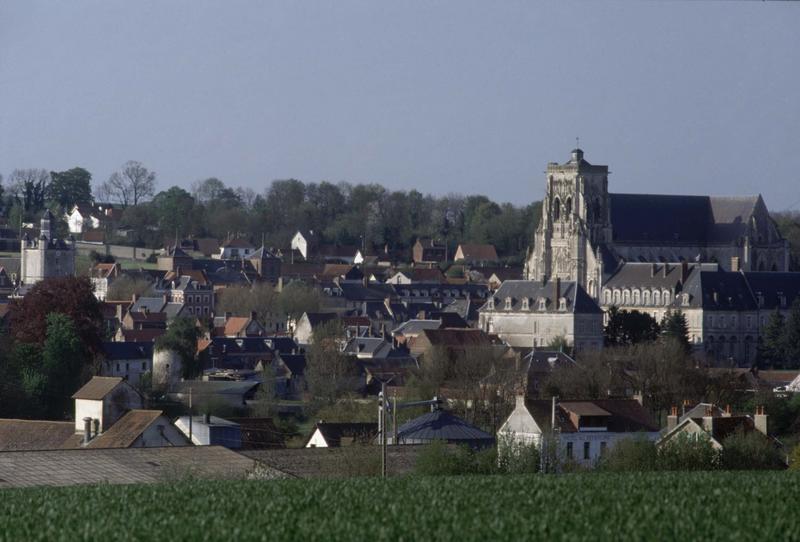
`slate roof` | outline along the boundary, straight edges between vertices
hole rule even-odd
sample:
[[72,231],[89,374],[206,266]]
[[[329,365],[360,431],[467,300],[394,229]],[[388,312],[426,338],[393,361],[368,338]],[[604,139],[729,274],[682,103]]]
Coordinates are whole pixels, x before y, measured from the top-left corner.
[[421,336],[426,337],[432,346],[459,347],[486,346],[493,344],[491,338],[483,330],[477,329],[427,329],[422,331]]
[[122,382],[124,378],[118,377],[109,377],[95,376],[82,387],[71,397],[72,399],[95,400],[101,400]]
[[689,196],[683,195],[616,194],[611,193],[609,197],[614,242],[624,242],[659,244],[695,244],[699,245],[714,244],[735,244],[747,231],[748,223],[760,200],[760,196],[734,197]]
[[309,322],[312,328],[316,327],[320,325],[337,319],[338,315],[335,313],[304,313]]
[[164,413],[160,410],[145,410],[135,409],[129,411],[113,424],[110,428],[93,439],[86,446],[86,448],[126,448],[131,446],[142,434],[145,430],[157,420]]
[[367,355],[371,357],[385,357],[392,348],[391,344],[381,338],[365,337],[356,337],[349,340],[345,346],[343,352],[345,353],[359,355],[357,354]]
[[289,370],[293,376],[300,376],[304,375],[306,364],[306,358],[304,354],[288,354],[280,353],[280,359]]
[[492,444],[495,440],[492,435],[483,431],[460,418],[444,410],[435,410],[411,420],[401,426],[398,430],[398,443],[430,442],[438,440],[453,443]]
[[499,259],[494,245],[490,244],[462,244],[458,246],[462,252],[464,261],[491,262],[497,261]]
[[[690,276],[683,288],[682,294],[690,294],[689,307],[701,307],[705,310],[717,310],[728,311],[732,310],[743,311],[755,310],[757,306],[746,280],[744,274],[736,272],[712,271],[701,271]],[[687,307],[678,295],[674,304],[679,307]]]
[[250,249],[254,248],[253,245],[246,240],[241,238],[234,238],[225,241],[222,245],[222,247],[227,248],[250,248]]
[[[682,281],[682,268],[681,263],[653,263],[625,262],[617,270],[603,285],[604,289],[643,287],[656,287],[660,289],[664,288],[674,290]],[[699,270],[703,264],[692,263],[687,265],[687,275]],[[716,263],[711,265],[716,268]]]
[[430,329],[438,329],[442,326],[442,322],[439,320],[425,320],[413,319],[405,322],[392,331],[392,335],[408,335],[412,336],[420,334],[423,330]]
[[[529,298],[529,312],[534,313],[539,312],[537,303],[538,299],[543,298],[547,299],[546,312],[558,312],[558,302],[556,298],[556,281],[550,281],[543,285],[540,281],[512,280],[503,283],[494,294],[495,311],[502,312],[505,308],[505,299],[510,297],[512,302],[510,311],[522,311],[522,298]],[[560,281],[560,295],[566,299],[566,312],[583,313],[602,313],[602,310],[580,285],[573,281]],[[485,305],[479,310],[487,310]]]
[[180,447],[113,449],[91,449],[11,452],[0,454],[0,488],[40,486],[66,486],[88,484],[113,484],[156,483],[188,476],[203,479],[243,479],[255,468],[255,461],[221,446],[187,446]]
[[26,420],[14,419],[0,419],[0,452],[24,450],[47,450],[63,448],[75,433],[75,422],[63,421]]
[[[794,299],[800,297],[800,273],[768,272],[745,272],[744,275],[754,296],[758,299],[759,292],[763,298],[762,309],[773,310],[777,308],[784,308],[785,309],[790,307]],[[780,307],[780,295],[786,296],[786,307]]]
[[103,342],[102,349],[107,360],[124,360],[152,358],[154,346],[152,342]]

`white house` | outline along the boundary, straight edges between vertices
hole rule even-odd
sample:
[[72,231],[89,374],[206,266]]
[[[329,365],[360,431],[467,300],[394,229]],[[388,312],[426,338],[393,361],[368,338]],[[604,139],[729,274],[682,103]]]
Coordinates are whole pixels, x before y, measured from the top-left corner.
[[311,255],[311,253],[316,242],[316,237],[312,229],[308,231],[297,231],[291,241],[291,249],[296,250],[302,255],[303,259],[308,260]]
[[140,393],[121,377],[105,377],[95,376],[72,396],[75,402],[75,431],[82,434],[85,429],[84,418],[90,418],[93,424],[96,419],[100,432],[105,432],[130,409],[141,409],[143,405],[143,399]]
[[359,444],[368,444],[372,442],[376,436],[378,431],[377,423],[332,423],[318,422],[304,445],[305,448],[334,447],[339,447],[344,445]]
[[72,209],[65,217],[71,234],[81,234],[85,229],[97,229],[100,225],[100,221],[95,215],[97,214],[91,205],[81,204],[76,204]]
[[655,441],[660,437],[659,429],[647,410],[635,400],[623,399],[613,399],[553,402],[549,400],[526,400],[518,395],[515,408],[498,431],[498,442],[501,446],[508,444],[532,444],[538,447],[551,435],[557,446],[559,460],[589,467],[594,465],[602,454],[614,447],[620,440],[639,436]]
[[234,238],[226,241],[221,245],[219,253],[213,256],[214,259],[228,260],[231,259],[245,259],[255,252],[255,248],[252,244],[245,240],[240,238]]

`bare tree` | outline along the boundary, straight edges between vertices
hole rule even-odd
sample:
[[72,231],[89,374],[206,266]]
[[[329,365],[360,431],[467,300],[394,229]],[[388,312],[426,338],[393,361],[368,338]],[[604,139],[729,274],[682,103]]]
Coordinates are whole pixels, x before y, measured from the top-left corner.
[[122,206],[137,205],[142,201],[153,196],[155,192],[155,173],[150,171],[139,162],[135,161],[127,161],[119,171],[113,173],[105,183],[101,186],[100,193],[106,195],[112,200],[119,202]]
[[10,189],[11,193],[22,202],[23,206],[26,211],[32,210],[35,211],[44,208],[49,186],[50,179],[50,175],[47,170],[39,168],[31,168],[27,169],[15,169],[9,177]]

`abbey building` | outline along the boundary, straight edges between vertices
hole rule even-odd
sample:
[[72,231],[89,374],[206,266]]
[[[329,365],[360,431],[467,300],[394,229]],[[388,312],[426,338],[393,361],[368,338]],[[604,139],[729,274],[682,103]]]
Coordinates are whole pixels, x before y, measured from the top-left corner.
[[547,166],[546,189],[541,218],[525,267],[525,275],[529,280],[546,281],[556,278],[579,283],[593,299],[600,301],[601,286],[627,262],[650,263],[682,262],[715,263],[725,271],[788,271],[789,245],[779,234],[760,195],[740,197],[656,195],[644,194],[615,194],[608,191],[608,166],[591,164],[585,160],[582,149],[574,149],[570,160],[563,164],[551,163]]

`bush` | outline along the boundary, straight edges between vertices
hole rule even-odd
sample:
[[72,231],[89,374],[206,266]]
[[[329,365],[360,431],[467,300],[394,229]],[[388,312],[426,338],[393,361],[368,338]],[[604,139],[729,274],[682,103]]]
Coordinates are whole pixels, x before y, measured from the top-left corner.
[[692,436],[684,434],[679,434],[672,440],[661,446],[658,450],[657,462],[659,470],[681,471],[712,470],[718,466],[718,453],[712,445],[710,439],[706,436]]
[[770,439],[761,433],[756,431],[744,432],[738,429],[735,433],[725,438],[722,443],[723,447],[719,460],[719,467],[725,470],[767,470],[783,468],[785,465],[781,454]]
[[538,447],[533,443],[527,444],[508,439],[509,440],[498,443],[498,455],[497,468],[499,472],[510,474],[530,474],[539,472],[541,467],[541,456]]
[[498,472],[497,463],[497,455],[495,447],[476,451],[465,445],[452,446],[443,441],[436,441],[426,446],[420,451],[417,459],[414,472],[419,475],[430,476],[480,474],[494,474]]
[[598,469],[615,472],[644,471],[653,471],[658,469],[658,452],[654,442],[643,437],[635,437],[621,440],[603,455],[598,464]]

